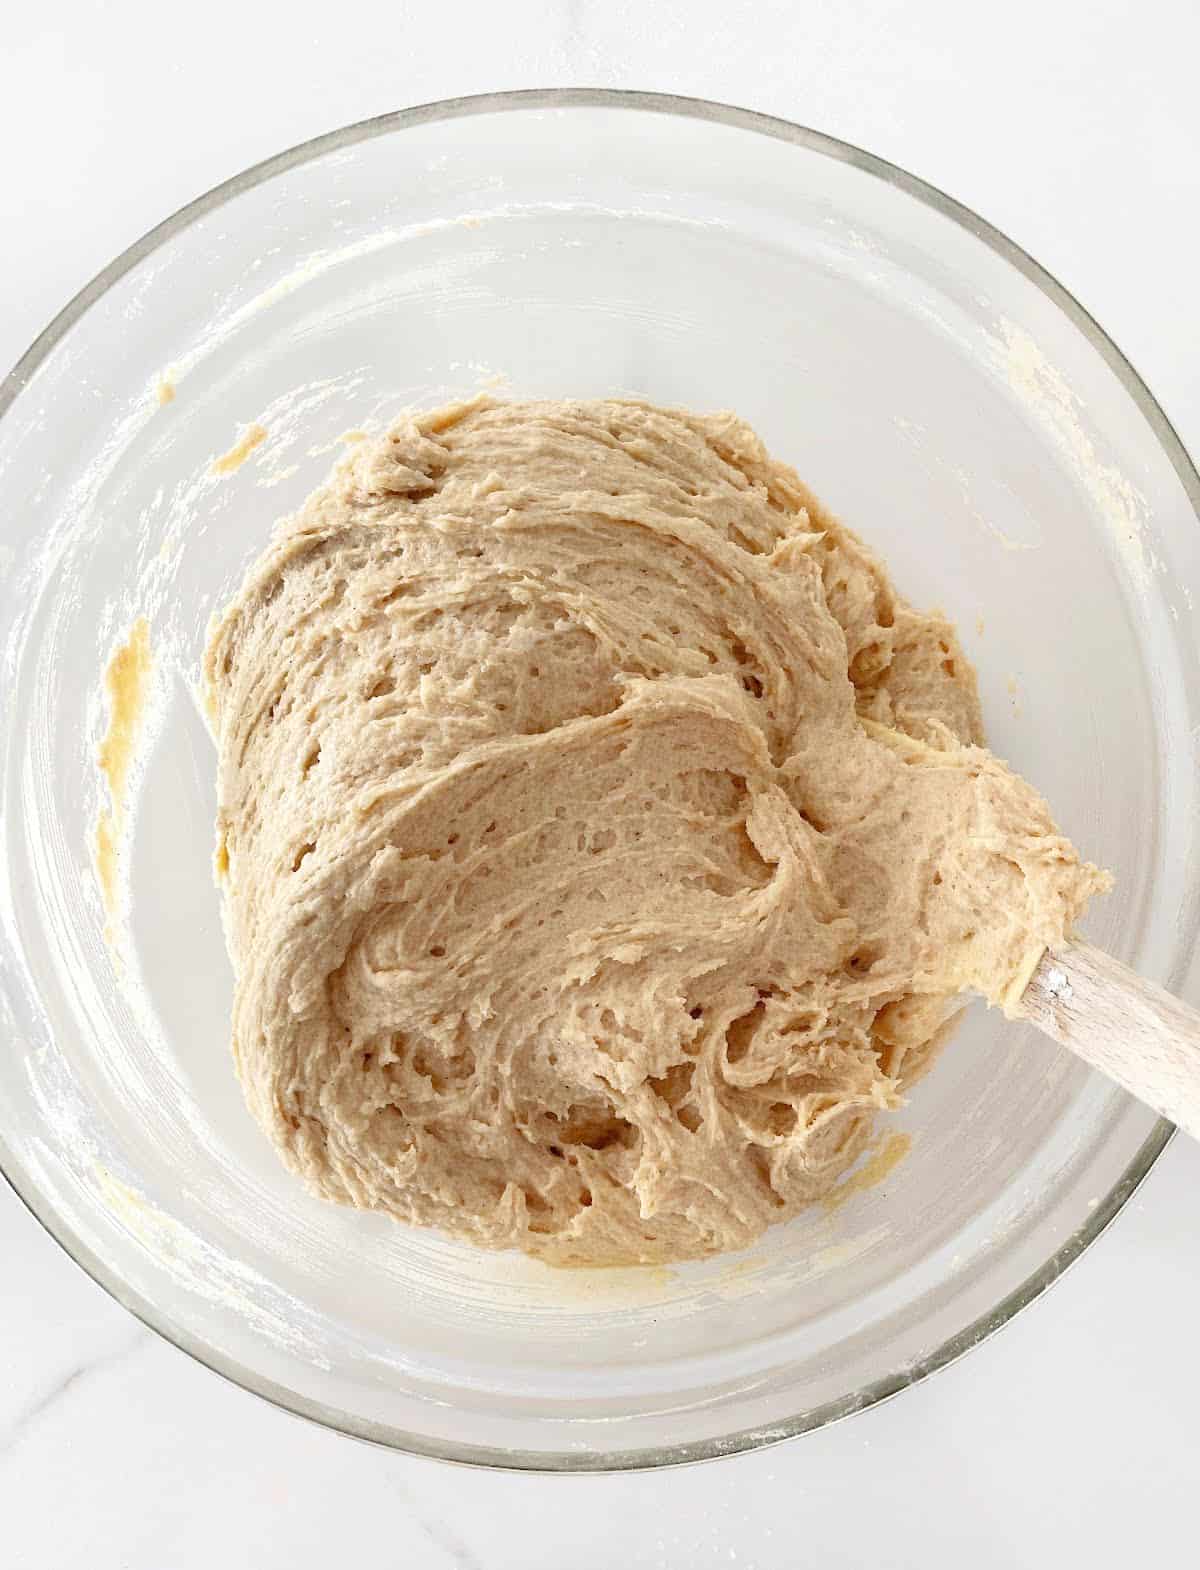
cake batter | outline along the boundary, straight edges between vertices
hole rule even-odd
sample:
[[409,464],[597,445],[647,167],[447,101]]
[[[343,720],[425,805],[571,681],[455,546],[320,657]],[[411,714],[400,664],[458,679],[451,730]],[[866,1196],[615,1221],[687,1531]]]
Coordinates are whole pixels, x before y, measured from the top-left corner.
[[829,1190],[865,1146],[875,1114],[898,1105],[941,1041],[965,992],[1011,1007],[1046,946],[1061,941],[1105,878],[1059,834],[1040,795],[985,749],[973,672],[948,621],[908,606],[876,559],[733,414],[700,415],[631,401],[508,403],[483,398],[401,418],[384,437],[361,442],[276,537],[212,632],[205,665],[219,753],[218,859],[237,981],[232,1044],[250,1107],[288,1165],[320,1196],[562,1263],[663,1262],[739,1248]]

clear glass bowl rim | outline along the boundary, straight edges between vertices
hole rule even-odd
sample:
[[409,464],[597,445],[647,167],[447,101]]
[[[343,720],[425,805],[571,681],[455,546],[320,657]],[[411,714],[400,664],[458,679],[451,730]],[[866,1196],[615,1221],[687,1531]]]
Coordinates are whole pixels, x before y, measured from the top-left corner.
[[[664,93],[582,87],[514,90],[446,99],[391,112],[330,131],[263,160],[207,191],[153,227],[99,272],[50,322],[0,384],[0,415],[2,419],[61,341],[94,304],[127,273],[187,227],[239,195],[288,170],[369,139],[444,120],[519,110],[591,108],[648,112],[714,123],[766,136],[851,165],[899,189],[961,226],[1022,274],[1064,313],[1105,361],[1142,414],[1177,475],[1200,523],[1200,477],[1174,427],[1131,363],[1090,314],[1062,284],[1012,240],[962,203],[898,166],[852,144],[782,118],[713,101]],[[686,1464],[753,1450],[801,1435],[875,1405],[945,1367],[990,1336],[1046,1290],[1105,1229],[1137,1189],[1174,1134],[1174,1125],[1160,1118],[1121,1178],[1078,1230],[1036,1271],[997,1305],[926,1356],[847,1395],[761,1429],[751,1428],[696,1443],[601,1453],[523,1451],[428,1440],[302,1397],[236,1362],[179,1327],[106,1265],[44,1200],[0,1135],[0,1173],[28,1210],[79,1267],[144,1325],[225,1379],[291,1413],[347,1435],[405,1453],[491,1469],[540,1472],[620,1472]]]

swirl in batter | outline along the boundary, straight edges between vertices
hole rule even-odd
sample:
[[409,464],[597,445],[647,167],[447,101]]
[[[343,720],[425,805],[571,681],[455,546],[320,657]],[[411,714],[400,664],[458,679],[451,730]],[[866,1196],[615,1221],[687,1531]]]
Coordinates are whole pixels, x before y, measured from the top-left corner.
[[875,1113],[897,1105],[941,1041],[964,991],[1011,1006],[1047,944],[1060,941],[1106,876],[1078,858],[1035,791],[984,748],[973,673],[948,622],[907,606],[878,562],[732,414],[705,416],[630,401],[503,403],[481,399],[407,417],[352,452],[277,536],[213,631],[205,663],[219,752],[218,860],[237,980],[232,1043],[249,1106],[286,1161],[317,1194],[494,1247],[516,1247],[564,1264],[677,1260],[740,1247],[827,1191],[863,1148]]

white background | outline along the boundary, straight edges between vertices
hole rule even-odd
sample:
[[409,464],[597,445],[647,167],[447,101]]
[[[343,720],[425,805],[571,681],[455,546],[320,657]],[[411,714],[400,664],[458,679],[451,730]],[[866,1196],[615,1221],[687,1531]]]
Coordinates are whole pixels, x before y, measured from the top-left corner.
[[[1160,1557],[1195,1564],[1200,1451],[1200,1150],[1178,1139],[1115,1226],[1052,1293],[964,1362],[880,1409],[776,1450],[674,1473],[560,1480],[474,1473],[371,1450],[288,1417],[222,1382],[135,1324],[60,1253],[5,1188],[0,1193],[0,1563],[8,1570],[281,1570],[323,1565],[479,1570],[611,1570],[623,1566],[880,1567],[1121,1566]],[[650,88],[716,98],[777,113],[861,144],[943,187],[1010,233],[1081,298],[1137,364],[1194,452],[1200,452],[1200,336],[1196,302],[1200,229],[1200,10],[1193,0],[827,0],[460,0],[460,4],[358,3],[20,3],[5,11],[0,67],[0,359],[10,364],[51,316],[104,263],[172,209],[255,160],[335,126],[419,101],[498,88],[576,84]]]

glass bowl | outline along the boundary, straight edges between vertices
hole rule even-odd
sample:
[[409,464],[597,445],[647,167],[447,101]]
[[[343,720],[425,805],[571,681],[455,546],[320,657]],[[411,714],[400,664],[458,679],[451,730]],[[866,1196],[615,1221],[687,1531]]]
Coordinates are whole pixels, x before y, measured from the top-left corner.
[[[446,1459],[523,1468],[603,1470],[713,1457],[791,1436],[881,1400],[950,1361],[1035,1297],[1103,1230],[1163,1148],[1171,1129],[1042,1039],[978,1007],[838,1204],[815,1208],[741,1255],[669,1270],[559,1271],[318,1203],[287,1175],[244,1109],[227,1048],[231,983],[211,871],[214,757],[194,687],[206,624],[282,515],[321,479],[349,428],[376,427],[401,407],[493,386],[527,396],[640,393],[660,402],[736,408],[885,559],[908,597],[952,613],[978,666],[992,745],[1040,786],[1081,848],[1117,873],[1117,891],[1095,909],[1089,935],[1148,976],[1197,1000],[1200,678],[1193,594],[1200,584],[1199,480],[1165,418],[1122,355],[1057,283],[982,220],[907,174],[822,135],[742,110],[650,95],[569,90],[510,94],[430,105],[339,131],[272,159],[190,205],[118,258],[46,331],[5,383],[0,431],[0,638],[4,657],[0,1161],[15,1188],[70,1254],[131,1311],[214,1369],[291,1410],[366,1439]],[[149,620],[155,665],[122,851],[122,905],[108,943],[92,858],[104,662],[138,615]],[[255,423],[268,433],[239,466],[212,467]]]

